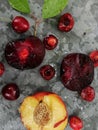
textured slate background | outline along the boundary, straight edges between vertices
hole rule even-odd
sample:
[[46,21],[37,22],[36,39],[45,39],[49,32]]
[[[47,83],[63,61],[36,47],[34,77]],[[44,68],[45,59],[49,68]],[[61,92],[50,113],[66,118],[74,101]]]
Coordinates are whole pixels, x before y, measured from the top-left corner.
[[[98,130],[98,68],[95,68],[95,73],[94,80],[92,84],[96,91],[96,97],[94,101],[90,103],[88,103],[84,101],[79,97],[78,96],[76,92],[72,92],[68,90],[64,87],[60,81],[59,74],[59,69],[61,61],[64,55],[71,52],[80,52],[85,53],[87,54],[93,50],[98,49],[98,0],[69,0],[69,3],[67,7],[63,12],[71,12],[75,19],[75,24],[74,28],[71,32],[67,33],[63,33],[57,30],[57,23],[58,17],[47,20],[40,24],[37,34],[42,40],[44,36],[48,33],[52,33],[56,35],[58,37],[59,41],[57,48],[52,51],[46,51],[46,55],[44,60],[42,64],[37,68],[35,69],[22,71],[15,69],[8,65],[4,57],[4,48],[8,41],[29,35],[29,34],[33,34],[33,30],[32,28],[26,33],[20,36],[20,35],[15,33],[11,28],[7,22],[0,22],[0,60],[4,63],[6,70],[4,74],[0,79],[0,91],[4,85],[8,83],[13,82],[18,84],[21,92],[21,94],[18,100],[12,102],[5,100],[0,94],[0,130],[25,130],[25,129],[20,120],[18,109],[20,105],[20,104],[23,100],[23,98],[39,90],[45,90],[55,92],[60,95],[66,104],[68,109],[69,115],[74,114],[78,115],[79,116],[83,119],[84,123],[84,130]],[[39,73],[39,67],[43,65],[48,63],[54,66],[56,70],[56,74],[54,78],[50,81],[46,81],[42,79]],[[17,15],[23,15],[16,11],[11,8],[8,3],[7,0],[0,0],[0,18],[4,17],[11,18]],[[41,16],[41,12],[43,1],[41,0],[29,0],[30,4],[31,11],[38,17],[40,18]],[[34,22],[28,15],[24,15],[29,21],[32,26],[34,25]],[[68,125],[66,129],[67,130],[71,130]],[[86,35],[84,35],[84,32],[86,32]]]

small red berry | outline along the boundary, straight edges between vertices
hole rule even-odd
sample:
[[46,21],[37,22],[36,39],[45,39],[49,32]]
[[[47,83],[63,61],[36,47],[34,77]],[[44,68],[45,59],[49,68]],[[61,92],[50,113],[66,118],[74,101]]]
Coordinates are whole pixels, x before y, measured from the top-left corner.
[[98,50],[93,50],[95,51],[92,51],[89,55],[94,64],[94,67],[98,67]]
[[0,76],[2,76],[5,70],[4,66],[0,61]]
[[40,68],[40,73],[42,77],[46,80],[50,80],[54,77],[55,73],[55,69],[50,65],[45,65]]
[[58,42],[58,40],[55,36],[51,34],[51,35],[46,36],[43,41],[44,44],[46,49],[48,50],[52,50],[53,49],[57,46]]
[[85,88],[81,91],[81,95],[82,99],[83,99],[90,102],[95,98],[95,91],[93,87],[89,86]]
[[70,127],[74,130],[79,130],[83,128],[83,122],[80,118],[76,116],[72,116],[71,118],[70,116],[69,123]]
[[60,31],[69,32],[71,29],[72,31],[72,29],[74,25],[74,19],[72,15],[68,13],[66,13],[60,17],[60,21],[59,22],[58,27]]
[[29,28],[30,24],[29,26],[29,23],[24,17],[20,16],[16,16],[12,21],[12,27],[14,30],[15,31],[18,33],[22,33],[26,32]]
[[3,95],[5,99],[10,100],[16,100],[19,96],[20,94],[18,86],[14,83],[10,83],[6,85],[2,88],[2,95]]

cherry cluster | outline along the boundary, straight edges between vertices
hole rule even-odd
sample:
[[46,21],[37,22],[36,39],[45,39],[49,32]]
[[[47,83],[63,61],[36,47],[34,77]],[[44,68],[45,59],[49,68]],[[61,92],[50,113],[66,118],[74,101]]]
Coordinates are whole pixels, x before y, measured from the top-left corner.
[[[40,65],[42,62],[44,58],[45,54],[45,48],[48,50],[52,50],[57,46],[58,42],[58,40],[56,36],[52,34],[48,34],[43,40],[43,42],[36,36],[30,36],[24,39],[19,39],[14,41],[8,42],[5,48],[5,57],[8,63],[8,64],[17,69],[21,69],[22,70],[27,69],[31,69],[36,67]],[[24,33],[29,30],[30,26],[30,25],[27,19],[22,16],[17,16],[12,20],[11,25],[12,27],[15,32],[20,34]],[[19,89],[17,85],[13,83],[8,83],[10,84],[5,85],[2,90],[2,94],[6,99],[10,100],[14,100],[18,98],[20,94],[19,93]],[[67,32],[71,30],[72,29],[74,24],[74,20],[71,14],[67,13],[63,15],[62,15],[59,22],[58,26],[59,30]],[[54,77],[55,73],[55,70],[53,66],[49,65],[45,65],[41,67],[39,71],[40,71],[41,76],[46,80],[50,80]],[[0,63],[0,76],[2,76],[5,70],[3,63]]]
[[[96,67],[98,66],[98,51],[96,50],[92,52],[91,52],[89,56],[87,56],[83,54],[75,53],[76,54],[71,54],[64,58],[61,65],[61,80],[65,87],[73,91],[78,91],[83,100],[90,101],[92,101],[95,97],[95,92],[93,87],[89,86],[93,79],[93,64],[95,68]],[[6,47],[5,48],[5,57],[8,63],[8,64],[17,69],[21,69],[21,70],[34,68],[40,65],[42,62],[44,58],[45,54],[45,49],[50,50],[51,50],[55,49],[58,44],[58,40],[56,36],[53,34],[49,34],[41,41],[36,35],[30,36],[24,39],[20,39],[7,43]],[[30,25],[27,19],[26,19],[22,16],[17,16],[12,20],[11,24],[14,31],[20,34],[25,32],[29,30],[30,26]],[[66,13],[60,17],[58,24],[58,29],[63,32],[67,32],[71,31],[74,25],[74,19],[71,14],[67,13]],[[19,88],[16,84],[12,83],[9,83],[2,88],[2,94],[6,99],[11,100],[15,100],[19,97],[20,93]],[[39,71],[41,76],[46,80],[50,80],[54,77],[55,73],[55,70],[53,66],[49,65],[45,65],[41,67]],[[83,125],[81,121],[78,117],[72,117],[70,120],[70,126],[75,130],[76,126],[74,125],[78,126],[77,130],[81,129]],[[0,62],[0,76],[2,76],[5,70],[4,64]]]

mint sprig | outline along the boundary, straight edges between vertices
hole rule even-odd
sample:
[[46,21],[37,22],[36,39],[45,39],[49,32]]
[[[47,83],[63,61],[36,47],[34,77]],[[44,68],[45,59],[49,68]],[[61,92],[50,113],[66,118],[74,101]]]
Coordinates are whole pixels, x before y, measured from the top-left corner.
[[8,0],[9,4],[15,9],[18,11],[22,12],[23,13],[30,13],[30,9],[29,5],[28,0]]
[[56,16],[57,15],[63,10],[68,3],[68,0],[44,0],[44,3],[42,12],[42,16],[44,19]]

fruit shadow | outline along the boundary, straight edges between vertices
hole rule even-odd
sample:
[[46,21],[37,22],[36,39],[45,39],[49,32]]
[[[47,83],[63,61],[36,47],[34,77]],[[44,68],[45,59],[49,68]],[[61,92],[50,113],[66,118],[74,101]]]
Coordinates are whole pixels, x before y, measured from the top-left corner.
[[73,116],[78,116],[80,112],[80,110],[78,109],[74,109],[76,110],[72,112],[74,113],[70,115],[69,113],[69,118]]
[[33,93],[44,92],[52,92],[51,87],[50,88],[47,84],[47,86],[41,86],[35,90],[34,89]]

